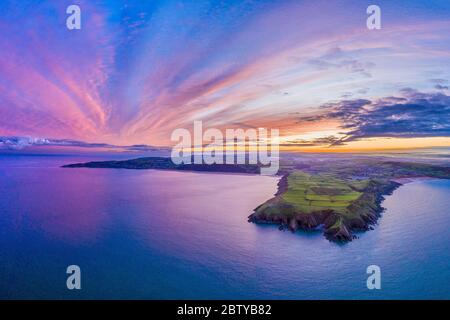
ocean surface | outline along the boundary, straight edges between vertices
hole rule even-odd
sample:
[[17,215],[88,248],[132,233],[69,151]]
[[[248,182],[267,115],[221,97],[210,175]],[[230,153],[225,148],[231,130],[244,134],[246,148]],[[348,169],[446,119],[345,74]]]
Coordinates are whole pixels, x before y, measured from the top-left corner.
[[[360,234],[360,238],[351,243],[340,245],[327,241],[320,232],[283,232],[272,226],[255,225],[247,222],[247,217],[255,207],[269,198],[276,192],[277,179],[273,177],[145,170],[81,169],[62,169],[60,165],[92,159],[51,156],[0,156],[0,298],[76,299],[105,298],[124,299],[357,299],[392,298],[415,299],[450,299],[450,180],[430,180],[407,183],[385,199],[383,205],[386,209],[375,230]],[[73,264],[81,267],[81,290],[67,290],[66,285],[66,267]],[[381,268],[381,290],[368,290],[366,286],[366,267],[374,264]]]

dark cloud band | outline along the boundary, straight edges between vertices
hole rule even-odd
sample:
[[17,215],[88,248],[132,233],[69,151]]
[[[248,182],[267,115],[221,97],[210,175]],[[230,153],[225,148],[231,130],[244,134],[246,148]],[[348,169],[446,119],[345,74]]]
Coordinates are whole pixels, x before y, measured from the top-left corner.
[[346,100],[321,106],[321,113],[317,115],[299,118],[299,123],[334,119],[342,121],[341,128],[345,130],[347,137],[335,141],[331,141],[331,145],[365,138],[384,137],[409,138],[420,137],[450,137],[450,96],[443,93],[422,93],[410,88],[401,89],[402,97],[388,97],[373,101],[364,99]]

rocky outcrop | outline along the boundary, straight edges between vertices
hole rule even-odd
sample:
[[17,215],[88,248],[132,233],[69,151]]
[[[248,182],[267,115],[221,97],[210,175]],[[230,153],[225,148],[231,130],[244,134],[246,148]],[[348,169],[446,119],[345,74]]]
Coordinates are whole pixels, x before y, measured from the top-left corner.
[[307,213],[297,212],[294,206],[285,203],[280,199],[282,195],[287,189],[287,176],[283,176],[278,185],[279,189],[274,198],[256,208],[254,212],[248,218],[248,222],[259,223],[267,223],[280,225],[280,229],[287,229],[295,232],[298,230],[313,230],[323,225],[324,235],[328,240],[338,242],[346,242],[351,241],[356,238],[353,231],[366,231],[372,229],[372,225],[375,225],[380,217],[383,210],[381,203],[386,195],[390,194],[402,184],[392,181],[371,181],[360,197],[356,200],[347,208],[348,214],[344,214],[328,210],[318,211]]

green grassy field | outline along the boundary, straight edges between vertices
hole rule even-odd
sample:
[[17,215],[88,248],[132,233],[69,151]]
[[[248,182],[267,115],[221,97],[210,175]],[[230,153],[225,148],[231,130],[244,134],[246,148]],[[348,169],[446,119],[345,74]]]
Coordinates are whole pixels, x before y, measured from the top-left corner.
[[[341,213],[346,213],[346,209],[352,202],[360,197],[362,193],[357,191],[358,186],[354,186],[350,183],[334,177],[330,175],[312,175],[299,171],[295,171],[288,176],[288,182],[287,191],[281,197],[281,201],[291,205],[295,207],[296,211],[304,213],[308,213],[325,210],[332,210]],[[359,187],[361,189],[366,182],[361,180]]]

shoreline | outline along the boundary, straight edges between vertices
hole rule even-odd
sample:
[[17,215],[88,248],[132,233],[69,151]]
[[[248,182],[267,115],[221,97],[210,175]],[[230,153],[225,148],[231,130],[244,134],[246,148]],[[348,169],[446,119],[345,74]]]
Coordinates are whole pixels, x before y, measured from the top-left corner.
[[[294,232],[298,230],[314,230],[322,228],[323,234],[328,240],[338,242],[349,242],[358,237],[353,232],[373,230],[384,209],[381,205],[387,195],[391,195],[396,189],[405,184],[416,181],[443,178],[450,178],[450,167],[439,167],[413,163],[385,162],[376,163],[363,161],[349,167],[347,163],[335,163],[331,166],[322,167],[321,163],[311,163],[281,168],[278,177],[277,189],[273,197],[256,207],[248,217],[248,222],[279,225],[279,229],[288,229]],[[174,165],[169,158],[157,157],[147,157],[120,161],[108,161],[77,163],[62,166],[66,168],[97,168],[146,170],[163,170],[177,172],[181,172],[247,175],[259,175],[261,167],[257,165],[234,165],[214,164],[209,166],[192,164],[186,165]],[[362,178],[355,180],[354,176]]]
[[420,176],[416,177],[412,177],[396,178],[390,180],[401,184],[403,184],[402,185],[415,182],[433,180],[442,180],[441,178],[435,177]]
[[[371,189],[367,191],[351,204],[349,208],[357,213],[358,218],[346,218],[332,210],[322,210],[309,213],[297,212],[292,216],[282,215],[271,215],[261,214],[257,211],[265,205],[277,205],[281,198],[288,188],[287,179],[290,174],[286,174],[278,181],[278,189],[273,198],[270,199],[255,208],[253,213],[248,216],[248,222],[259,224],[271,224],[277,226],[279,230],[289,230],[294,233],[299,230],[308,231],[317,230],[322,226],[324,236],[330,241],[343,243],[352,241],[358,237],[352,233],[357,232],[373,230],[373,226],[377,224],[378,220],[385,209],[381,205],[386,196],[390,195],[403,184],[391,180],[387,181],[383,184],[373,185]],[[372,202],[372,205],[366,205],[366,201]]]

